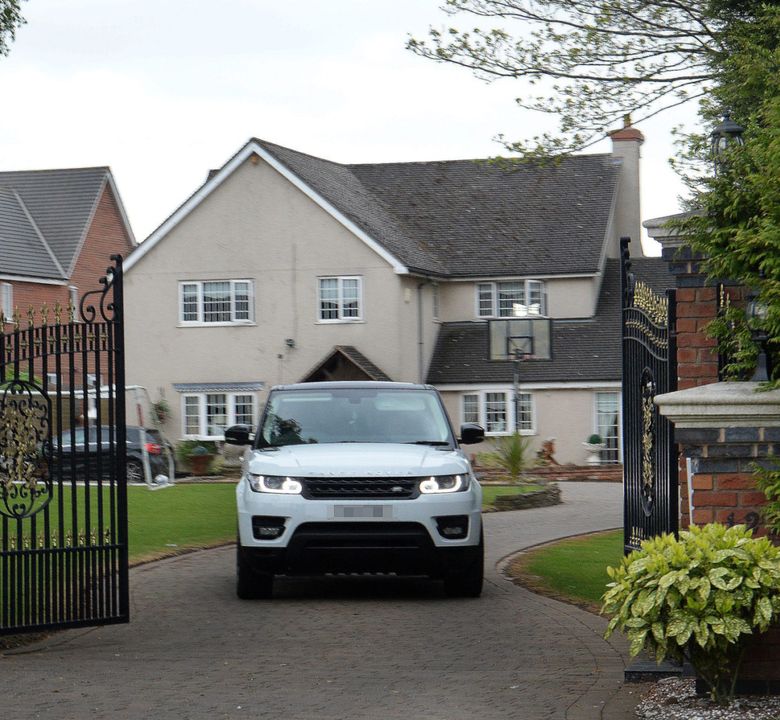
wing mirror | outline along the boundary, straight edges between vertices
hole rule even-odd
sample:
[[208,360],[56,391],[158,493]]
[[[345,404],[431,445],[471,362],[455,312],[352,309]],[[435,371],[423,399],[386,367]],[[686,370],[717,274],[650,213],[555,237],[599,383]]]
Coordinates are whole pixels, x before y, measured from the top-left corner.
[[254,435],[252,426],[241,424],[230,427],[226,429],[224,435],[226,444],[235,445],[248,445],[252,443],[254,439]]
[[474,444],[482,442],[484,439],[484,429],[479,425],[471,423],[467,423],[462,425],[460,429],[460,444]]

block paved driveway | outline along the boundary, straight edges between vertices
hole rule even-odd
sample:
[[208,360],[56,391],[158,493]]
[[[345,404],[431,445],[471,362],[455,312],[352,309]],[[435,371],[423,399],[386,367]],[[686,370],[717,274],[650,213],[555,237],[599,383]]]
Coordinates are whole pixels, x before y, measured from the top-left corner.
[[62,632],[38,645],[7,652],[0,657],[3,694],[2,718],[76,720],[92,718],[174,720],[273,718],[293,720],[462,720],[631,717],[624,709],[626,690],[619,691],[626,654],[622,640],[603,641],[604,619],[538,596],[508,582],[500,573],[501,560],[517,550],[558,537],[622,525],[622,487],[615,483],[568,483],[563,487],[564,504],[551,508],[485,515],[488,560],[485,591],[480,599],[447,599],[437,584],[415,580],[294,580],[280,582],[278,597],[270,601],[239,601],[234,595],[234,549],[229,547],[190,554],[132,569],[132,622],[128,625]]

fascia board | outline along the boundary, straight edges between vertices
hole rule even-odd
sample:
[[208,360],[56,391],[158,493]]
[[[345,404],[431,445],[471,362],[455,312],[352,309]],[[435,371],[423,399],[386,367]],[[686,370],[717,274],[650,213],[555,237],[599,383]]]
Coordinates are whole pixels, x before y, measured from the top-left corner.
[[409,274],[408,268],[319,194],[255,141],[250,141],[218,172],[209,180],[154,232],[132,252],[124,264],[124,271],[129,270],[215,190],[244,162],[254,153],[258,156],[330,215],[343,226],[389,263],[396,274]]
[[[568,381],[546,382],[524,382],[520,381],[519,386],[522,391],[533,390],[586,390],[605,389],[609,390],[620,389],[623,384],[619,381]],[[477,381],[473,383],[433,383],[439,391],[454,392],[464,392],[480,390],[491,391],[501,391],[510,390],[514,387],[512,383],[481,383]]]
[[23,283],[40,284],[63,286],[67,285],[69,281],[31,276],[20,276],[9,274],[0,274],[0,281],[6,281]]

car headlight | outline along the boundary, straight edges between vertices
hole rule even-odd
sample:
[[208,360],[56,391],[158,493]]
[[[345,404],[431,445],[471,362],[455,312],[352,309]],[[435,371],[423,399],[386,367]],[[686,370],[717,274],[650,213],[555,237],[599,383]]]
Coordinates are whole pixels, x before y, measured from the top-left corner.
[[421,494],[426,494],[449,493],[461,491],[466,489],[468,485],[468,478],[462,475],[448,475],[444,476],[431,476],[420,481],[419,487]]
[[270,476],[248,473],[246,476],[251,489],[256,492],[260,492],[282,494],[301,494],[303,487],[301,482],[295,478],[284,476]]

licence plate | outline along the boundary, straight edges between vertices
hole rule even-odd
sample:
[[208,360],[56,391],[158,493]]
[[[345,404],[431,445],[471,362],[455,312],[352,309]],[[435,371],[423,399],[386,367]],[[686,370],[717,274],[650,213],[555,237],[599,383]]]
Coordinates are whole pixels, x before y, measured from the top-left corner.
[[389,505],[334,505],[331,509],[331,517],[337,519],[352,519],[356,518],[365,519],[391,519],[393,516],[393,506]]

